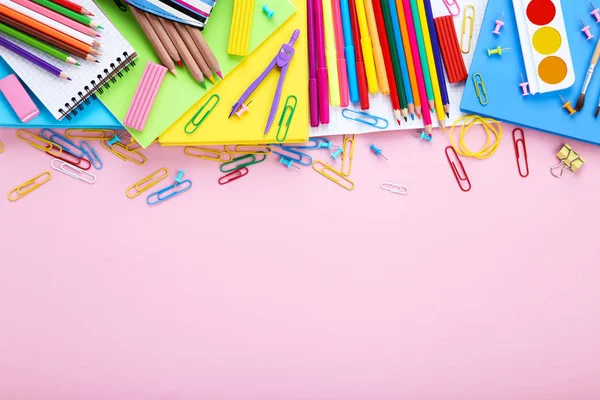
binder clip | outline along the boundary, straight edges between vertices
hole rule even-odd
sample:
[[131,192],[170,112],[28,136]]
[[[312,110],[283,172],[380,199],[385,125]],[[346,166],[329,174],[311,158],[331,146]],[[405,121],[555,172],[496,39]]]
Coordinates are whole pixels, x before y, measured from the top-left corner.
[[238,111],[234,114],[238,117],[241,118],[245,113],[249,112],[249,105],[254,101],[252,100],[246,104],[242,104]]
[[[566,143],[556,155],[560,161],[557,165],[550,168],[551,173],[554,177],[558,178],[562,178],[563,172],[569,168],[572,172],[575,172],[581,168],[584,164],[585,160],[581,157]],[[560,169],[560,173],[558,174],[555,173],[554,169]]]

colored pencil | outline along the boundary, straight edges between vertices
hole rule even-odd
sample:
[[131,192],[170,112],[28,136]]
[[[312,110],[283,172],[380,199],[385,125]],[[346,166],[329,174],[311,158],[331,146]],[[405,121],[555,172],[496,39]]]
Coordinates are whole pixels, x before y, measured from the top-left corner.
[[69,27],[75,30],[80,32],[85,35],[89,36],[94,37],[100,36],[94,30],[89,27],[72,20],[64,16],[31,1],[27,0],[11,0],[14,2],[33,11],[38,13],[59,23]]
[[414,99],[410,82],[408,66],[401,30],[400,21],[400,15],[403,15],[403,12],[398,11],[398,2],[394,0],[390,0],[390,8],[393,15],[392,16],[394,32],[398,54],[403,83],[405,89],[407,100],[407,107],[408,109],[407,114],[411,114],[411,119],[414,119],[415,108],[414,105]]
[[423,0],[417,0],[419,18],[421,25],[427,60],[431,77],[434,96],[435,107],[439,122],[442,128],[445,129],[445,123],[446,117],[441,96],[440,85],[433,53],[430,33]]
[[27,16],[17,12],[12,9],[0,4],[0,14],[3,14],[11,19],[19,22],[56,39],[62,42],[70,45],[85,53],[93,55],[102,55],[98,51],[91,46],[73,38],[55,29],[45,25]]
[[392,25],[388,28],[392,31],[392,39],[388,38],[391,48],[392,56],[392,60],[396,65],[396,77],[397,83],[399,80],[401,84],[396,83],[400,89],[401,87],[400,95],[401,111],[405,121],[407,121],[408,113],[408,98],[406,90],[410,90],[410,86],[407,87],[405,83],[408,76],[407,68],[405,64],[403,66],[402,61],[404,58],[404,51],[401,38],[399,22],[397,17],[397,13],[395,0],[388,0],[390,15],[389,24]]
[[[361,107],[362,110],[367,110],[370,108],[368,87],[364,62],[361,46],[356,45],[355,48],[356,65],[358,85],[359,95]],[[353,38],[355,43],[360,43],[360,37],[358,19],[354,2],[351,2],[349,10],[353,33]]]
[[8,50],[29,61],[33,64],[58,77],[67,80],[71,80],[66,73],[42,59],[24,49],[0,36],[0,45]]
[[381,44],[386,71],[390,90],[390,94],[393,111],[398,125],[401,125],[401,118],[400,103],[398,95],[398,91],[394,74],[390,51],[382,8],[383,3],[387,4],[387,0],[374,0],[372,2]]
[[74,58],[63,52],[54,48],[53,47],[9,26],[8,26],[0,22],[0,31],[35,48],[61,61],[71,64],[75,65],[79,65]]
[[[428,66],[427,56],[425,48],[425,42],[423,37],[423,33],[416,0],[410,0],[410,15],[412,16],[413,25],[418,47],[421,63],[426,90],[428,103],[430,110],[434,110],[435,106],[432,79],[429,64]],[[406,16],[409,16],[409,11],[405,9]],[[407,23],[409,23],[408,18],[407,19]]]
[[350,101],[353,103],[358,103],[360,99],[358,88],[358,80],[356,68],[356,54],[354,46],[353,30],[350,15],[350,8],[348,0],[340,0],[340,10],[342,21],[342,25],[344,37],[346,62],[348,75],[349,89]]
[[449,96],[444,69],[441,53],[441,50],[437,33],[437,30],[433,16],[432,8],[430,0],[425,0],[425,11],[427,15],[428,24],[430,32],[431,41],[439,82],[442,99],[444,110],[449,119],[450,105]]
[[52,10],[66,17],[78,22],[83,25],[95,29],[103,29],[102,27],[88,17],[70,10],[62,6],[52,2],[48,0],[31,0],[34,2],[42,6]]
[[[427,94],[421,59],[419,48],[416,36],[416,30],[414,24],[412,23],[413,19],[410,4],[410,0],[402,0],[406,19],[408,36],[409,36],[410,48],[413,55],[413,59],[415,67],[415,71],[419,93],[421,99],[427,99]],[[426,103],[422,110],[422,114],[425,127],[425,131],[428,135],[432,136],[432,122],[430,109]]]
[[189,32],[185,29],[184,24],[178,23],[173,23],[173,25],[183,41],[184,44],[190,52],[194,60],[200,69],[205,78],[207,78],[211,83],[215,84],[215,79],[210,68],[192,38]]
[[159,20],[166,30],[177,49],[190,73],[194,78],[203,88],[207,87],[202,71],[193,55],[186,45],[172,21],[161,17]]
[[[422,113],[421,108],[421,101],[416,76],[415,67],[408,34],[407,21],[404,10],[404,5],[402,0],[396,0],[399,21],[401,34],[408,71],[412,96],[413,96],[415,112],[420,119]],[[409,112],[410,110],[410,103],[409,105]]]
[[325,42],[326,60],[328,67],[329,98],[332,106],[338,107],[341,103],[339,82],[338,69],[336,65],[337,61],[337,56],[334,27],[333,22],[333,14],[331,2],[330,0],[323,0],[323,15]]
[[183,62],[182,64],[181,57],[171,39],[167,33],[165,29],[161,23],[156,15],[149,13],[145,13],[146,17],[150,25],[154,31],[165,48],[165,49],[173,61],[181,67],[183,67]]
[[212,50],[208,44],[201,31],[197,28],[185,24],[187,30],[189,31],[194,41],[213,72],[220,78],[223,79],[223,75],[218,61]]
[[145,15],[135,7],[130,7],[131,11],[150,43],[153,48],[160,59],[162,64],[174,75],[177,75],[175,68],[174,62],[170,57],[164,46],[153,29]]
[[314,21],[314,0],[307,0],[307,20],[308,42],[309,93],[310,119],[310,123],[311,127],[317,127],[320,125],[319,118],[319,101],[317,83],[317,78],[316,43],[316,35]]
[[73,11],[80,14],[85,15],[94,16],[90,12],[83,7],[79,5],[68,0],[53,0],[51,1],[55,3]]
[[358,21],[361,44],[369,92],[373,94],[378,93],[378,84],[373,51],[373,47],[369,32],[364,0],[354,0],[355,4]]
[[347,70],[344,46],[344,40],[340,7],[339,1],[335,0],[332,0],[332,6],[334,27],[337,53],[337,63],[340,92],[340,102],[342,107],[347,107],[349,104],[349,91]]
[[365,0],[365,6],[368,26],[373,48],[373,52],[377,76],[380,90],[382,94],[390,94],[390,89],[385,64],[381,43],[381,39],[379,37],[378,29],[374,11],[373,0]]
[[82,58],[87,61],[97,62],[96,58],[68,44],[62,42],[56,39],[19,22],[11,19],[0,13],[0,22],[5,24],[32,37],[37,39],[76,57]]
[[319,115],[320,123],[324,124],[328,124],[330,120],[329,103],[329,90],[327,66],[325,50],[325,41],[324,24],[322,0],[316,0],[314,4],[315,20],[316,45],[317,57],[317,87],[319,95]]

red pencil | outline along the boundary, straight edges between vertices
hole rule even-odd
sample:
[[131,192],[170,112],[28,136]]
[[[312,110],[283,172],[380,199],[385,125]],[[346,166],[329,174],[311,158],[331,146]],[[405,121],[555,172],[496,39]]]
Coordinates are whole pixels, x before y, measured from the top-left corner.
[[358,81],[359,93],[361,108],[363,110],[367,110],[370,108],[369,99],[369,95],[363,56],[361,46],[360,47],[361,39],[359,29],[356,7],[356,1],[352,0],[350,6],[349,4],[351,23],[353,32],[353,36],[356,59],[356,65]]
[[397,85],[395,78],[387,35],[381,4],[381,0],[373,0],[372,2],[381,46],[383,54],[384,62],[390,88],[390,95],[393,109],[398,125],[401,125],[401,110],[400,101],[398,96]]
[[93,16],[90,12],[83,7],[68,0],[49,0],[68,9],[77,13],[84,15]]

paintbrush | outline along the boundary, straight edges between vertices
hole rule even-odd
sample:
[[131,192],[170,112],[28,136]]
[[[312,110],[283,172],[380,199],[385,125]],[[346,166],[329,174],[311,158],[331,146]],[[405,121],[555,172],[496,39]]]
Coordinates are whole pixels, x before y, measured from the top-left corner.
[[590,83],[595,70],[595,68],[600,58],[600,39],[599,39],[593,54],[587,74],[583,85],[582,90],[578,99],[575,108],[577,112],[581,111],[584,106],[585,102],[585,98],[586,92]]

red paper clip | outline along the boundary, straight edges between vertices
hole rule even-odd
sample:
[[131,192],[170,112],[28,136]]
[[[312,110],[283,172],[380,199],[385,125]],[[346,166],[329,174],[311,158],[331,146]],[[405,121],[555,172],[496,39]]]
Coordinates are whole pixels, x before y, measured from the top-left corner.
[[[471,185],[470,181],[463,164],[454,148],[452,146],[448,146],[445,150],[446,155],[454,174],[458,184],[460,188],[463,192],[467,192],[471,190]],[[449,148],[454,155],[460,166],[462,171],[458,171],[456,163],[452,160],[448,152]],[[463,187],[463,182],[466,182],[468,184],[468,188]]]
[[220,178],[219,178],[218,182],[220,185],[224,185],[228,183],[230,183],[247,175],[249,171],[247,167],[243,167],[227,174]]
[[[515,151],[519,175],[524,178],[529,175],[528,158],[525,137],[524,131],[520,128],[517,128],[512,131],[514,147]],[[522,153],[519,147],[519,143],[522,143]],[[517,133],[520,132],[521,138],[517,138]],[[523,166],[521,160],[524,160],[524,164]]]
[[[85,158],[81,158],[77,157],[70,153],[64,151],[59,155],[53,154],[48,151],[45,152],[52,157],[60,160],[77,167],[84,170],[89,170],[91,166],[91,162]],[[87,163],[86,167],[82,166]]]

